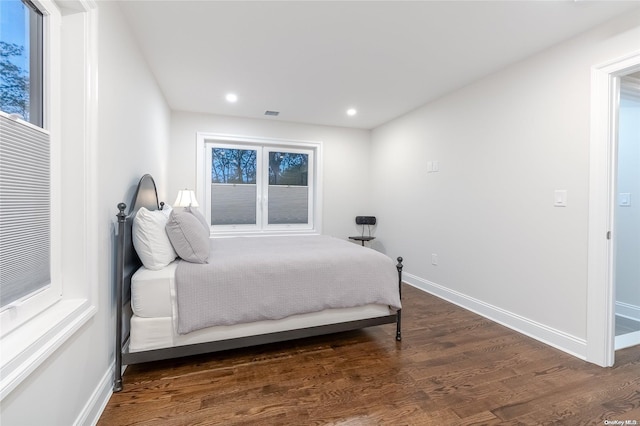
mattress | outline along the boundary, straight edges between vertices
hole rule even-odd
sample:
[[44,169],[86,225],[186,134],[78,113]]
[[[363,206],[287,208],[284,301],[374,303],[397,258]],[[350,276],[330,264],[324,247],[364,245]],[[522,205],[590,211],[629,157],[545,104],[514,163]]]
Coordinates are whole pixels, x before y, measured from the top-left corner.
[[175,270],[179,261],[176,260],[163,269],[157,270],[151,270],[141,267],[133,274],[131,281],[131,307],[135,315],[142,318],[173,317],[172,298],[171,296],[174,285]]
[[130,323],[129,353],[207,342],[218,341],[233,338],[257,335],[356,320],[386,316],[395,313],[387,305],[373,304],[357,307],[329,309],[318,312],[295,315],[276,320],[266,320],[243,324],[215,326],[184,334],[177,334],[176,320],[173,314],[176,310],[175,303],[175,272],[179,259],[160,270],[151,270],[141,267],[133,274],[131,281],[131,308],[133,312]]
[[270,320],[227,326],[215,326],[181,335],[176,333],[172,317],[150,318],[145,318],[134,315],[131,319],[131,329],[129,347],[130,353],[156,349],[223,340],[233,338],[257,335],[350,321],[386,316],[394,313],[386,306],[373,304],[360,307],[350,308],[331,309],[320,312],[296,315],[278,320]]

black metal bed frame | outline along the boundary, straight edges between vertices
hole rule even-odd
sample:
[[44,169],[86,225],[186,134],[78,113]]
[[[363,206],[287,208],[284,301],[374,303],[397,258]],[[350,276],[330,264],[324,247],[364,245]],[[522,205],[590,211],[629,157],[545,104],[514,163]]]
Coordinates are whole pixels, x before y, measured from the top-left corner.
[[[122,366],[127,365],[215,352],[334,333],[353,330],[383,324],[396,323],[396,340],[401,341],[401,309],[390,315],[365,319],[249,336],[131,353],[128,350],[130,319],[129,309],[125,309],[130,302],[131,277],[141,265],[132,243],[132,225],[136,212],[142,207],[152,210],[162,209],[164,203],[158,203],[156,186],[152,177],[147,174],[141,178],[133,198],[129,211],[125,213],[127,207],[125,203],[118,203],[118,231],[116,253],[116,319],[114,392],[122,391]],[[400,297],[402,296],[402,257],[397,257],[398,282]]]

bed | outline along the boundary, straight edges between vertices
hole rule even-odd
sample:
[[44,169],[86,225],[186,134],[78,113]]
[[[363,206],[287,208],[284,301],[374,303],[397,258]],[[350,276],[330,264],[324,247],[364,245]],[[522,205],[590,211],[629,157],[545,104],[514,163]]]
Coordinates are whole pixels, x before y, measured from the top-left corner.
[[[248,237],[209,239],[207,230],[207,258],[203,261],[189,259],[190,254],[180,248],[180,257],[158,268],[147,268],[148,260],[138,244],[140,257],[134,247],[134,239],[139,237],[134,225],[136,215],[151,212],[167,214],[163,203],[159,203],[155,182],[149,174],[141,178],[129,208],[123,203],[118,204],[118,230],[116,250],[116,357],[114,392],[122,389],[122,366],[290,340],[392,323],[396,324],[395,340],[401,341],[401,309],[402,257],[395,264],[385,255],[346,241],[324,236]],[[188,215],[173,212],[172,219]],[[177,250],[179,244],[171,240]]]

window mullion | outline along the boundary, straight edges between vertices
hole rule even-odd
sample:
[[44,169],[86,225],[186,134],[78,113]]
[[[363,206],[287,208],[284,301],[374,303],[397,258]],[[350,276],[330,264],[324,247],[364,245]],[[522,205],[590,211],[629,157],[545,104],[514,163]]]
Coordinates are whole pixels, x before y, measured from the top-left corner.
[[43,45],[43,15],[37,8],[33,7],[34,12],[29,16],[30,26],[30,60],[29,109],[29,121],[37,126],[44,127],[44,101],[43,92],[44,78],[43,74],[44,70],[44,65],[43,58],[44,54]]
[[206,172],[204,190],[204,200],[206,219],[211,228],[212,222],[212,196],[211,198],[212,190],[212,150],[215,144],[207,143],[205,146],[205,155],[207,167],[205,168]]
[[[260,230],[264,230],[266,224],[268,219],[267,209],[268,205],[268,188],[265,188],[264,184],[265,180],[264,176],[268,171],[268,162],[265,169],[265,159],[268,159],[268,155],[264,155],[265,148],[260,146],[255,146],[257,153],[257,161],[258,169],[256,175],[257,197],[256,210],[257,208],[256,224]],[[267,175],[266,183],[268,184],[268,177]]]

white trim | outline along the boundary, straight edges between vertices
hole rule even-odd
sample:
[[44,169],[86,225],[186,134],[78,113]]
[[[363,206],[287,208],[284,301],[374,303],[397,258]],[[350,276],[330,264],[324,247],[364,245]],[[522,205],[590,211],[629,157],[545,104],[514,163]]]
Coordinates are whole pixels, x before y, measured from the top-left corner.
[[586,349],[586,341],[582,339],[498,307],[437,284],[427,280],[405,272],[403,276],[403,281],[419,289],[434,295],[516,331],[581,359],[585,359]]
[[108,369],[103,376],[73,424],[74,426],[93,425],[97,424],[101,415],[106,407],[113,392],[113,381],[115,366],[114,362]]
[[[84,116],[79,118],[75,116],[67,118],[84,128],[83,139],[78,141],[82,146],[84,157],[84,164],[82,164],[83,184],[80,195],[81,205],[73,207],[74,212],[81,212],[74,217],[76,228],[82,229],[82,241],[78,243],[78,248],[82,253],[81,263],[84,267],[74,280],[65,280],[63,298],[14,331],[0,339],[0,401],[11,392],[44,362],[95,315],[98,296],[98,279],[99,240],[96,211],[98,174],[97,159],[97,32],[97,14],[96,3],[90,0],[64,1],[64,7],[72,7],[74,13],[84,13],[85,20],[82,32],[84,53],[86,60],[83,71]],[[62,119],[61,111],[60,74],[56,84],[51,84],[52,88],[57,90],[47,102],[57,101],[54,111],[58,116],[52,123],[51,134],[60,138],[61,124],[54,121]],[[38,0],[39,5],[46,4],[53,8],[57,7],[49,0]],[[58,40],[56,57],[61,57],[61,44]],[[64,19],[63,15],[55,25],[58,31]],[[61,197],[58,193],[56,202],[64,209],[61,202]],[[60,226],[56,226],[56,232],[60,232]],[[76,262],[77,258],[68,261]]]
[[618,301],[616,301],[615,306],[615,314],[636,321],[640,321],[640,306],[638,306]]
[[640,344],[640,331],[623,334],[615,337],[615,350],[623,349],[634,346]]
[[94,315],[96,308],[90,305],[83,299],[75,300],[62,300],[24,325],[17,331],[3,337],[0,343],[2,361],[0,385],[0,401],[12,391]]
[[[98,277],[100,253],[99,233],[96,231],[100,229],[97,213],[99,204],[98,165],[98,58],[98,28],[97,3],[93,0],[77,0],[77,7],[85,16],[83,32],[84,38],[84,62],[85,88],[84,97],[85,102],[84,115],[84,164],[83,193],[85,204],[84,226],[85,230],[84,235],[85,270],[86,282],[91,284],[89,295],[89,301],[93,304],[97,303],[99,290],[99,282]],[[67,0],[66,4],[72,5],[74,2]]]
[[613,239],[607,239],[607,233],[615,234],[612,196],[615,192],[615,167],[617,108],[619,97],[620,76],[640,69],[640,50],[626,56],[592,68],[591,89],[591,122],[589,200],[587,304],[587,361],[603,366],[612,366],[614,362],[614,296]]
[[[60,231],[61,225],[60,202],[60,172],[59,168],[60,156],[60,117],[58,105],[53,102],[59,98],[59,84],[54,84],[60,78],[60,33],[59,29],[61,16],[55,4],[50,1],[42,0],[37,0],[33,3],[43,15],[43,113],[43,127],[36,126],[21,119],[15,120],[22,125],[43,133],[49,136],[50,160],[50,238],[50,283],[42,288],[37,292],[29,295],[6,306],[0,314],[0,335],[4,335],[18,329],[25,323],[47,309],[61,299],[62,290],[61,263],[61,240]],[[10,115],[2,113],[6,118]]]

